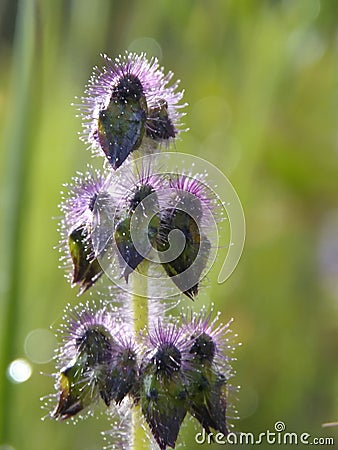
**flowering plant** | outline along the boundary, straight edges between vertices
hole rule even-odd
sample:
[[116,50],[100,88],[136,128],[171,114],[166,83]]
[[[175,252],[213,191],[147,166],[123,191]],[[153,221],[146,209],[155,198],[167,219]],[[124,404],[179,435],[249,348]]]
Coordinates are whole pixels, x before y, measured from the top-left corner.
[[[172,312],[177,302],[195,300],[203,283],[203,279],[216,255],[219,224],[225,220],[223,199],[210,187],[207,170],[194,171],[194,163],[188,168],[168,168],[175,154],[161,151],[162,145],[169,146],[181,132],[182,104],[183,91],[178,90],[178,82],[172,84],[173,72],[165,74],[155,57],[148,61],[146,55],[126,54],[113,60],[104,55],[106,66],[101,69],[95,68],[79,107],[83,120],[82,140],[87,143],[95,156],[105,156],[103,170],[90,169],[72,180],[61,204],[60,239],[61,260],[72,286],[77,286],[79,296],[89,290],[93,300],[67,308],[64,324],[58,332],[62,342],[56,356],[55,393],[56,403],[49,416],[57,420],[67,420],[92,411],[101,400],[109,410],[124,417],[124,429],[131,428],[130,434],[115,430],[119,438],[110,448],[149,448],[149,440],[154,440],[160,449],[174,448],[182,423],[187,415],[195,418],[207,432],[228,433],[230,379],[233,375],[232,365],[234,345],[231,339],[230,322],[222,325],[219,313],[215,316],[203,306],[199,312],[193,312],[188,308],[177,315]],[[107,276],[116,286],[109,286],[106,294],[102,290]]]

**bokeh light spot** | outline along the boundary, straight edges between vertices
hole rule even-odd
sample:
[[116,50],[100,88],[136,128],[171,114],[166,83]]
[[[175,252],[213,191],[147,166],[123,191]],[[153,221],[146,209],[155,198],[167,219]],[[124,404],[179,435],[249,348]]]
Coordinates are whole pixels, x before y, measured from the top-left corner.
[[50,361],[53,357],[54,350],[56,346],[56,338],[50,330],[46,329],[35,329],[30,332],[25,339],[24,348],[26,355],[32,362],[40,364],[46,363]]
[[32,373],[32,368],[28,361],[24,359],[17,359],[13,361],[12,361],[8,367],[7,371],[7,375],[10,381],[14,383],[22,383],[26,381],[31,377]]

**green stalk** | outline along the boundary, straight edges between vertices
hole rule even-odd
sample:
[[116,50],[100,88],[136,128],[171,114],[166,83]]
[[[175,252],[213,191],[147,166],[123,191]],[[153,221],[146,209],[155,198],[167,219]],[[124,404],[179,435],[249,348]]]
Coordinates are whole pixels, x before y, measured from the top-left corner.
[[13,391],[13,384],[6,378],[6,369],[8,365],[16,356],[18,346],[17,337],[18,324],[20,320],[20,281],[22,277],[23,235],[25,222],[27,215],[27,181],[29,176],[31,152],[30,146],[32,136],[31,128],[34,112],[32,107],[34,95],[32,87],[34,83],[33,73],[34,67],[35,31],[35,1],[29,0],[19,0],[18,5],[13,50],[11,95],[9,104],[15,106],[8,113],[8,141],[4,146],[8,158],[5,163],[4,180],[4,196],[8,202],[4,217],[5,235],[3,252],[2,254],[8,271],[7,288],[1,311],[2,317],[2,335],[0,353],[0,434],[1,440],[0,444],[9,442],[13,428],[14,403],[12,399]]
[[[134,290],[138,293],[133,293],[132,301],[133,317],[135,340],[139,340],[139,334],[141,330],[148,326],[149,315],[148,306],[148,287],[147,278],[149,262],[144,260],[132,274]],[[140,405],[137,405],[134,409],[132,415],[132,428],[131,432],[132,440],[132,450],[149,450],[149,440],[144,430],[141,426],[142,422],[142,414]]]
[[134,320],[134,329],[136,340],[139,340],[138,335],[140,331],[144,328],[148,326],[148,280],[147,278],[149,262],[144,260],[132,274],[133,280],[133,284],[134,288],[133,290],[137,292],[133,294],[132,300]]

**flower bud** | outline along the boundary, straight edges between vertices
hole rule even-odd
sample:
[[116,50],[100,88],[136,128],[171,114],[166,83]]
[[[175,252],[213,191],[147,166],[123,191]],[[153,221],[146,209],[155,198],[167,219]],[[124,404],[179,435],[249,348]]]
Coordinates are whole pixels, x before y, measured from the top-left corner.
[[[158,179],[146,172],[141,174],[137,180],[132,180],[132,185],[125,186],[126,190],[130,192],[126,199],[125,191],[121,196],[121,200],[118,204],[122,218],[115,224],[114,235],[118,262],[124,277],[127,283],[130,275],[150,252],[157,238],[160,223],[157,190],[160,184]],[[124,179],[125,182],[129,180]]]
[[58,403],[52,415],[53,418],[64,420],[69,418],[97,402],[101,393],[105,389],[107,378],[110,372],[110,367],[116,345],[113,335],[118,331],[118,326],[112,319],[111,315],[106,308],[95,310],[95,306],[79,304],[72,313],[62,331],[64,341],[58,353],[58,358],[60,369],[57,383],[58,393]]
[[[183,293],[193,300],[198,293],[199,283],[207,266],[211,245],[207,235],[207,228],[204,222],[204,216],[209,217],[210,213],[209,209],[212,202],[208,195],[202,182],[196,179],[183,175],[177,175],[171,177],[169,184],[171,191],[168,207],[162,211],[159,238],[157,242],[157,248],[159,252],[159,257],[163,267],[168,275],[179,289]],[[171,238],[171,233],[176,230],[181,233],[184,239],[184,245],[182,250],[180,240]],[[175,256],[170,259],[168,256],[168,250]]]
[[137,149],[141,144],[145,130],[145,124],[148,110],[146,98],[143,92],[143,88],[141,83],[137,76],[131,73],[121,75],[116,85],[113,89],[108,105],[105,109],[101,109],[99,113],[97,134],[100,145],[112,167],[116,169],[123,163],[130,153]]
[[188,376],[189,382],[187,388],[189,399],[189,411],[201,424],[209,435],[211,428],[226,435],[228,432],[226,424],[226,411],[227,405],[226,398],[227,394],[225,377],[221,372],[216,372],[210,364],[199,364],[197,356],[191,363],[191,370]]
[[135,388],[137,382],[138,368],[136,352],[131,345],[125,345],[125,347],[122,346],[114,353],[105,382],[104,388],[101,391],[101,395],[107,406],[110,406],[111,401],[114,400],[117,404],[121,403],[125,396],[131,393]]
[[188,407],[187,396],[182,369],[182,356],[181,351],[184,347],[183,343],[180,339],[180,334],[174,326],[165,329],[159,324],[153,336],[150,337],[150,344],[155,347],[148,358],[146,358],[141,366],[141,380],[140,399],[142,412],[151,430],[156,441],[161,449],[165,450],[167,446],[174,448],[181,425],[186,415]]
[[213,430],[223,433],[225,436],[228,432],[227,423],[227,378],[229,378],[230,368],[228,361],[230,357],[225,353],[228,348],[228,341],[225,336],[228,331],[229,324],[216,326],[217,318],[212,321],[210,319],[210,314],[206,316],[203,310],[197,315],[194,315],[191,321],[186,323],[186,333],[190,348],[187,357],[187,367],[185,373],[187,381],[187,388],[189,400],[189,413],[197,419],[205,429],[208,434]]
[[[80,295],[88,289],[101,277],[103,271],[98,258],[105,253],[107,244],[113,232],[111,221],[112,199],[108,191],[110,177],[105,173],[101,174],[97,171],[89,171],[83,176],[74,178],[72,183],[68,186],[69,190],[60,206],[63,216],[60,222],[61,239],[60,244],[60,251],[64,252],[63,260],[67,269],[71,268],[70,278],[73,286],[78,285]],[[98,223],[100,227],[100,233],[97,232]]]
[[156,105],[149,109],[148,117],[147,122],[146,135],[153,139],[155,141],[167,140],[171,138],[175,138],[177,131],[174,126],[169,116],[168,109],[168,103],[163,99],[159,99]]
[[186,105],[178,105],[183,95],[183,91],[177,93],[178,82],[169,86],[173,76],[172,71],[165,75],[156,58],[152,58],[149,62],[144,54],[139,55],[130,52],[113,60],[102,54],[108,65],[100,69],[95,69],[86,89],[80,108],[84,122],[82,140],[90,144],[95,154],[103,152],[114,169],[119,168],[129,155],[141,146],[147,137],[147,144],[152,148],[156,148],[157,144],[175,138],[178,133],[178,122],[182,115],[177,109]]
[[81,225],[80,227],[72,231],[69,237],[69,250],[73,265],[72,285],[79,285],[80,289],[79,294],[83,293],[93,285],[103,273],[103,271],[98,261],[95,257],[89,237],[85,227]]
[[89,374],[86,369],[86,358],[80,356],[70,365],[61,370],[58,380],[58,386],[59,392],[58,399],[58,403],[55,409],[51,414],[51,417],[58,420],[65,420],[71,418],[96,401],[98,392],[93,384]]
[[176,252],[171,241],[169,241],[169,236],[172,231],[179,230],[183,235],[185,240],[183,249],[177,258],[161,263],[168,275],[179,289],[187,296],[193,300],[198,293],[198,284],[204,269],[205,269],[210,249],[210,243],[206,236],[202,235],[198,225],[194,219],[190,214],[182,210],[175,208],[168,208],[161,217],[160,239],[157,244],[160,260],[163,253],[169,250]]

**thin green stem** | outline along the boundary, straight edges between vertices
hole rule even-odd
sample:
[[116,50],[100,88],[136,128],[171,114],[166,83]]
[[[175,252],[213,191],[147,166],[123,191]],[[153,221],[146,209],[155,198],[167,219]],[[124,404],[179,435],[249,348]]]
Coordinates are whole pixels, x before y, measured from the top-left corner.
[[132,415],[132,450],[149,450],[149,439],[145,431],[141,426],[142,422],[142,413],[140,405],[134,407]]
[[[138,270],[134,271],[132,275],[133,279],[133,293],[132,301],[134,330],[136,342],[139,338],[139,334],[141,330],[148,326],[149,313],[148,306],[148,285],[147,280],[148,268],[149,262],[145,260],[139,265]],[[132,415],[132,428],[131,432],[132,436],[132,450],[149,450],[149,440],[144,430],[141,425],[142,423],[142,415],[141,408],[139,405],[134,408]]]
[[136,340],[138,340],[138,333],[144,328],[148,326],[148,284],[147,280],[148,266],[149,265],[148,261],[144,260],[132,274],[133,278],[133,307],[134,331],[136,336]]

